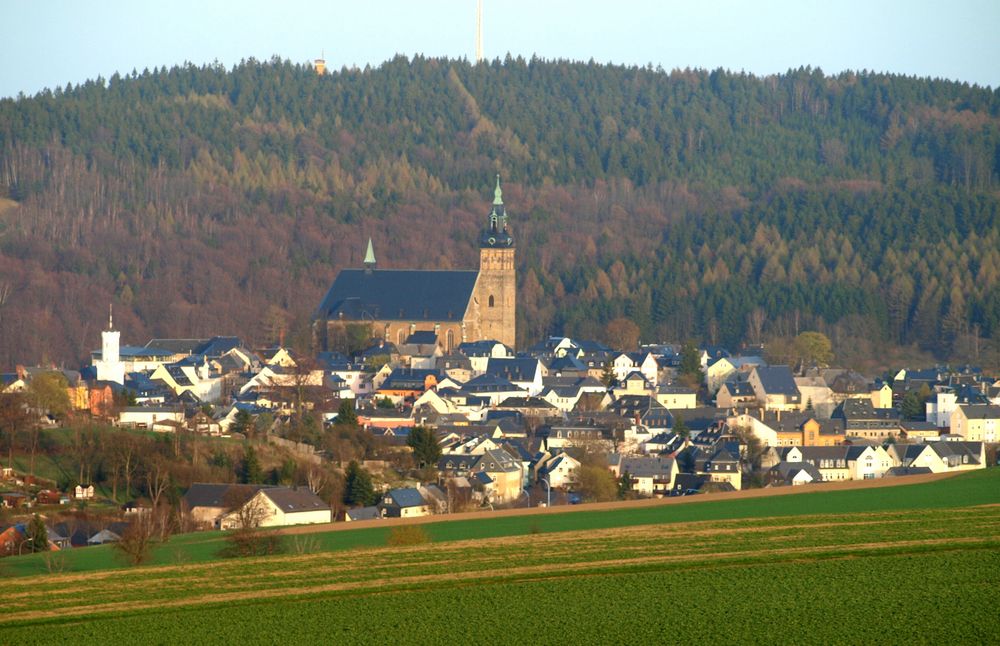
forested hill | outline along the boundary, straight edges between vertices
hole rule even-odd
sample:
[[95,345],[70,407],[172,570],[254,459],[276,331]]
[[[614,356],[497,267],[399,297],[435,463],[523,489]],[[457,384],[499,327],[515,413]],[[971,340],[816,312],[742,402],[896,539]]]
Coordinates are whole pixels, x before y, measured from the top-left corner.
[[308,66],[251,60],[233,68],[184,66],[104,79],[0,103],[0,365],[43,360],[74,362],[97,346],[110,300],[125,343],[142,343],[154,335],[187,336],[232,333],[266,344],[286,325],[294,339],[308,339],[307,320],[338,269],[358,265],[369,235],[383,267],[475,267],[476,233],[485,220],[496,171],[504,176],[504,195],[518,242],[520,340],[531,342],[550,332],[600,337],[605,322],[622,315],[640,325],[643,341],[692,338],[729,344],[808,329],[826,330],[841,347],[869,348],[878,343],[921,344],[942,356],[975,346],[975,338],[1000,337],[1000,92],[959,83],[863,73],[829,76],[810,68],[764,78],[718,71],[675,71],[515,59],[475,65],[462,61],[399,57],[375,69],[345,70],[320,77]]

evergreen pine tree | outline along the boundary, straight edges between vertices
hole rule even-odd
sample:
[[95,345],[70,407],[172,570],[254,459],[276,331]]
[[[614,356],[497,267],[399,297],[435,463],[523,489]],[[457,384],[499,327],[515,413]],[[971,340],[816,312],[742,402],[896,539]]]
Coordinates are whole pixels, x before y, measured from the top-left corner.
[[247,444],[245,448],[244,457],[241,464],[240,475],[241,482],[245,484],[260,484],[263,480],[263,472],[255,450],[252,445]]
[[612,365],[610,360],[605,363],[604,368],[601,379],[602,383],[607,387],[611,387],[615,380],[615,376]]
[[352,401],[348,399],[341,400],[335,422],[336,425],[354,426],[358,426],[358,418]]
[[30,549],[34,552],[46,551],[49,549],[47,528],[43,519],[36,513],[33,516],[28,527],[26,540],[30,541]]
[[415,426],[411,431],[406,443],[413,451],[415,463],[420,467],[432,466],[436,464],[441,455],[441,448],[433,430],[423,426]]
[[378,498],[370,474],[355,461],[351,461],[346,471],[346,477],[344,497],[345,504],[350,507],[359,506],[368,506],[374,504]]

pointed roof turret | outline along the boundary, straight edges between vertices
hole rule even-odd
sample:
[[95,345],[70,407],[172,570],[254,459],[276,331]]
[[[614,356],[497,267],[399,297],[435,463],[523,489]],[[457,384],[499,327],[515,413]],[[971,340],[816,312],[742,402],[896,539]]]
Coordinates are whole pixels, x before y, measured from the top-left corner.
[[480,247],[514,247],[514,241],[508,229],[508,219],[502,197],[502,191],[500,183],[500,175],[497,174],[493,202],[488,217],[488,224],[481,236]]
[[363,263],[364,263],[366,270],[371,270],[375,268],[376,264],[376,259],[374,253],[372,240],[369,236],[369,238],[366,251]]

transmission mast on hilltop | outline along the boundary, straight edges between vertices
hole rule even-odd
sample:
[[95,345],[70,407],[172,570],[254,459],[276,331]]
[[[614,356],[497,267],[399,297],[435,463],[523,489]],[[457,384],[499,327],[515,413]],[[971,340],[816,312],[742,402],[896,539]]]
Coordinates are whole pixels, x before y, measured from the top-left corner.
[[476,63],[482,62],[483,58],[482,27],[483,0],[478,0],[477,5],[476,35],[475,48],[475,57]]

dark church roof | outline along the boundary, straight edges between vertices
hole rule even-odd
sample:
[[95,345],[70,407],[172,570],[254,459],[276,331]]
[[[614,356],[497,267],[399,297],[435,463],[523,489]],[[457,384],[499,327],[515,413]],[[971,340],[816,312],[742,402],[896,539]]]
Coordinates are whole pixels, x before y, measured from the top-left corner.
[[344,269],[338,275],[316,312],[316,319],[375,320],[400,320],[461,321],[471,300],[478,273],[474,270],[384,270]]

